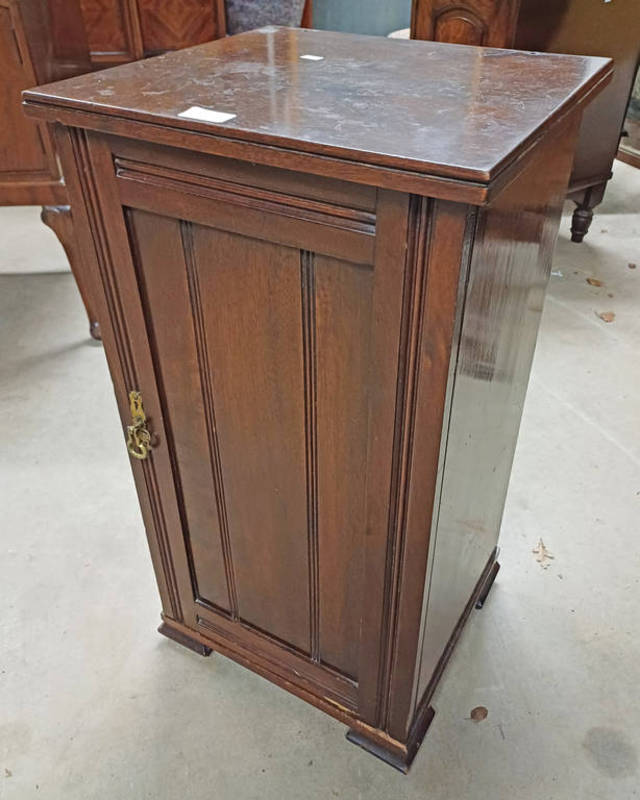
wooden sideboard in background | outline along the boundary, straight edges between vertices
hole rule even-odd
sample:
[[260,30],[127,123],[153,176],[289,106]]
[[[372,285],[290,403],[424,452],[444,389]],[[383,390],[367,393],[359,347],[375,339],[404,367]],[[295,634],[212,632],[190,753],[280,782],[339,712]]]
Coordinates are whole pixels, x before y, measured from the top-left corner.
[[224,0],[0,0],[0,105],[3,117],[0,136],[0,205],[42,205],[42,221],[54,230],[66,252],[89,318],[91,335],[96,339],[101,336],[92,301],[92,291],[75,249],[71,211],[54,144],[47,125],[25,118],[21,105],[21,91],[27,88],[172,50],[208,41],[223,36],[226,30]]
[[636,76],[635,86],[633,90],[624,125],[624,136],[620,144],[617,157],[618,159],[627,163],[636,168],[640,169],[640,72]]
[[78,0],[84,20],[91,64],[95,67],[109,66],[142,58],[212,40],[222,36],[226,33],[224,0]]
[[615,59],[615,74],[611,83],[585,112],[568,193],[576,205],[572,223],[572,241],[580,242],[589,229],[595,207],[602,201],[619,143],[627,107],[640,56],[640,10],[637,0],[454,0],[413,0],[411,27],[412,38],[467,44],[549,52],[606,56]]

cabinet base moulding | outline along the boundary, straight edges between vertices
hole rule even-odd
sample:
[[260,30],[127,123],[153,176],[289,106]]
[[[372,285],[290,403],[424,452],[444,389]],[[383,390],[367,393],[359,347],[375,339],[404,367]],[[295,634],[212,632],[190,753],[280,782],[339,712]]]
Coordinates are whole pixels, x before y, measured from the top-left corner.
[[181,630],[175,628],[163,621],[158,628],[158,632],[175,642],[191,650],[204,657],[209,657],[214,650],[197,639],[188,635]]
[[435,716],[435,710],[430,703],[439,682],[473,608],[481,609],[487,598],[500,568],[497,558],[500,549],[496,548],[487,563],[472,595],[437,665],[431,680],[424,693],[418,709],[406,744],[402,744],[396,740],[389,739],[389,746],[382,745],[378,739],[374,740],[353,729],[348,731],[346,735],[347,740],[357,745],[403,773],[407,773]]
[[359,720],[353,712],[329,698],[313,694],[305,687],[296,685],[252,659],[246,654],[242,654],[231,645],[207,633],[206,637],[169,618],[164,618],[157,631],[179,644],[205,657],[215,650],[248,668],[319,708],[350,727],[346,734],[347,739],[401,772],[407,773],[435,716],[435,711],[430,702],[456,644],[473,609],[483,607],[500,568],[497,558],[499,551],[496,547],[489,559],[462,615],[440,659],[418,709],[406,744],[394,738],[383,731]]

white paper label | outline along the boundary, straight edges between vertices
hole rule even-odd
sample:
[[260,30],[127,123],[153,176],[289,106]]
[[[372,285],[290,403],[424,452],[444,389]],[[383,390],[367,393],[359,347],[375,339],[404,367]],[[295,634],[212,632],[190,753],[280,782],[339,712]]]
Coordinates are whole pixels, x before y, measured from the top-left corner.
[[325,59],[323,58],[325,57],[316,55],[310,54],[305,54],[300,56],[300,59],[308,60],[313,61],[319,61]]
[[218,111],[197,106],[193,106],[179,113],[178,116],[198,120],[217,123],[224,123],[236,117],[236,114]]

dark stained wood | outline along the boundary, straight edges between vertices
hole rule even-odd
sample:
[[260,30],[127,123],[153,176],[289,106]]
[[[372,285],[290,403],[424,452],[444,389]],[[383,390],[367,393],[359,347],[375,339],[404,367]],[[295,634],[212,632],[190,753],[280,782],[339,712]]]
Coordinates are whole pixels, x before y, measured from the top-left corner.
[[371,320],[370,316],[373,281],[373,268],[317,255],[311,266],[313,300],[310,310],[314,317],[314,333],[309,352],[310,367],[313,371],[309,389],[315,399],[315,437],[316,463],[312,463],[317,481],[315,510],[318,542],[318,591],[322,601],[319,605],[319,658],[354,678],[358,674],[359,646],[362,593],[362,562],[366,483],[367,427]]
[[89,320],[89,332],[91,337],[97,340],[101,340],[101,332],[93,304],[95,291],[86,283],[92,279],[81,267],[81,262],[76,251],[76,245],[73,232],[73,224],[70,206],[43,206],[41,214],[42,222],[52,229],[63,246],[69,262]]
[[0,132],[0,205],[44,205],[42,220],[58,234],[70,261],[90,322],[91,336],[99,338],[99,328],[94,312],[96,301],[91,295],[91,281],[81,259],[77,258],[67,192],[59,168],[48,125],[26,118],[21,108],[20,93],[25,88],[84,73],[110,64],[133,60],[160,51],[188,46],[225,35],[225,17],[223,0],[24,0],[0,0],[0,109],[2,113]]
[[[307,563],[307,516],[305,470],[305,416],[300,284],[301,259],[299,250],[199,226],[193,229],[193,249],[201,284],[202,322],[206,330],[213,373],[212,383],[229,526],[238,597],[238,614],[242,619],[301,650],[309,652],[310,628],[308,609],[309,571],[300,567]],[[274,592],[274,583],[284,590]]]
[[[485,182],[493,179],[536,141],[543,129],[557,121],[597,83],[608,79],[613,66],[598,58],[588,59],[555,55],[543,59],[527,53],[438,46],[383,39],[377,44],[378,58],[371,59],[371,37],[297,29],[265,28],[203,45],[195,50],[175,53],[101,72],[99,80],[89,74],[25,93],[26,101],[95,113],[98,128],[104,115],[140,121],[307,153],[317,153],[446,178]],[[233,121],[215,124],[178,116],[193,105],[235,114]],[[246,59],[269,60],[270,69],[257,71],[248,84],[245,77]],[[358,79],[363,62],[377,89],[375,96],[362,89]],[[322,56],[322,61],[304,61],[299,56],[310,53]],[[500,106],[499,122],[487,111]],[[384,124],[376,117],[385,106]],[[149,92],[149,86],[163,87]]]
[[[210,456],[209,439],[215,436],[215,426],[205,420],[205,407],[211,400],[202,384],[202,374],[210,370],[206,354],[197,350],[200,329],[198,325],[176,327],[166,322],[177,317],[188,318],[192,312],[190,294],[193,290],[184,253],[181,226],[178,221],[133,209],[127,219],[147,323],[150,329],[155,368],[158,375],[165,416],[172,420],[171,441],[183,520],[193,566],[193,580],[199,597],[228,612],[232,606],[226,579],[223,532],[217,510],[216,463]],[[159,282],[154,276],[155,266],[159,258],[166,258],[173,266]]]
[[127,14],[127,0],[80,0],[82,17],[85,25],[86,35],[90,50],[92,62],[127,60],[142,56],[141,49],[135,40]]
[[[549,265],[582,107],[610,73],[610,62],[577,58],[535,57],[408,42],[395,65],[432,63],[433,82],[408,87],[415,102],[408,120],[389,92],[389,43],[379,39],[281,29],[271,33],[253,33],[138,65],[29,92],[25,109],[42,121],[66,121],[56,129],[83,257],[99,290],[98,316],[124,428],[130,424],[129,391],[141,392],[153,450],[147,460],[131,460],[162,604],[162,633],[202,653],[214,648],[346,723],[350,739],[406,772],[434,715],[430,698],[473,606],[484,600],[496,573],[495,547]],[[225,126],[186,121],[175,112],[194,103],[207,58],[239,114]],[[492,130],[497,143],[482,153],[454,128],[451,119],[431,116],[445,75],[455,72],[464,53],[466,105],[456,118],[463,131]],[[543,101],[518,120],[512,110],[531,102],[533,82],[550,79],[552,69],[564,68]],[[262,91],[277,88],[278,103],[266,106],[253,85],[235,78],[240,53]],[[324,53],[324,77],[314,79],[300,53]],[[324,120],[329,95],[344,118],[342,131]],[[365,96],[372,124],[344,100]],[[210,104],[218,105],[224,88],[210,85]],[[406,131],[432,131],[419,145]],[[112,89],[108,102],[99,99],[98,86]],[[531,66],[528,82],[514,67]]]
[[573,166],[568,192],[577,205],[572,224],[572,241],[580,242],[589,229],[595,207],[601,202],[617,151],[629,97],[640,58],[640,15],[636,0],[616,0],[612,2],[596,2],[587,6],[583,0],[461,0],[452,5],[448,0],[412,0],[411,37],[416,38],[471,45],[490,45],[498,47],[514,47],[529,51],[584,54],[614,58],[616,67],[613,80],[585,112]]
[[[72,0],[79,3],[91,62],[96,67],[109,66],[134,60],[169,50],[179,49],[208,41],[226,35],[224,0]],[[56,0],[68,5],[71,0]]]
[[554,52],[581,53],[606,56],[614,59],[615,71],[610,86],[585,110],[569,186],[569,195],[577,206],[574,216],[573,240],[580,243],[587,232],[595,207],[602,201],[619,143],[627,107],[640,57],[640,12],[636,0],[619,0],[609,3],[596,3],[586,12],[584,5],[578,1],[556,3],[551,0],[522,0],[519,28],[515,43],[516,47]]
[[224,3],[210,0],[136,0],[140,20],[143,48],[146,55],[190,46],[212,40],[224,35]]
[[33,31],[33,37],[43,37],[42,26],[36,25],[34,19],[26,19],[16,0],[0,0],[0,71],[2,78],[0,89],[0,109],[2,113],[2,124],[0,128],[0,204],[61,204],[65,202],[65,195],[48,130],[46,125],[27,119],[22,112],[19,99],[22,90],[51,77],[50,73],[38,68],[40,63],[32,56],[27,37],[28,31]]
[[[387,664],[387,696],[393,695],[393,706],[389,702],[383,710],[386,726],[396,739],[406,738],[412,716],[415,688],[405,679],[415,665],[420,634],[423,592],[426,580],[430,540],[424,534],[433,515],[440,486],[438,478],[442,437],[446,436],[448,411],[454,382],[449,380],[449,372],[456,362],[451,358],[462,311],[460,294],[466,284],[472,240],[477,217],[464,205],[442,202],[428,204],[424,199],[415,210],[417,224],[412,242],[413,256],[421,271],[416,277],[416,303],[411,320],[407,356],[407,386],[404,427],[404,462],[398,480],[398,514],[397,525],[401,539],[396,551],[396,596],[395,623],[390,632],[391,641],[389,651],[394,657]],[[441,427],[429,423],[433,416],[444,419]]]
[[411,38],[471,45],[495,47],[509,47],[513,45],[518,8],[520,0],[465,0],[453,3],[448,0],[412,0]]
[[313,28],[313,0],[305,0],[305,4],[304,4],[300,27],[305,28]]
[[86,30],[82,14],[81,0],[48,0],[48,13],[50,25],[49,35],[51,44],[41,43],[36,43],[31,36],[30,41],[32,48],[43,55],[47,54],[51,62],[47,66],[51,74],[48,80],[57,80],[90,71],[92,67]]
[[158,632],[170,639],[204,657],[208,657],[213,652],[211,648],[194,638],[164,622],[158,627]]
[[[454,626],[463,613],[481,571],[494,552],[511,469],[512,445],[517,435],[553,251],[579,119],[574,115],[554,136],[550,136],[523,171],[492,205],[478,212],[457,355],[446,446],[447,457],[442,474],[440,498],[436,508],[436,538],[432,545],[431,571],[423,594],[423,637],[419,657],[420,666],[412,700],[414,709],[429,700],[424,694],[435,686],[433,674],[447,646]],[[398,674],[398,692],[405,686]],[[418,492],[414,502],[422,502]]]

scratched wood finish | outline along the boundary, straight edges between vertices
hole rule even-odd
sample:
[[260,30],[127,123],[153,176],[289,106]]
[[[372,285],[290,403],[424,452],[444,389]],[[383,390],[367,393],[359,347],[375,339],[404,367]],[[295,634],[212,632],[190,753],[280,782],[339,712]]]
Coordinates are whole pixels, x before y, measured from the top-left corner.
[[[143,64],[27,93],[26,110],[37,118],[53,121],[76,217],[80,249],[97,286],[105,347],[123,425],[129,424],[128,392],[140,390],[152,435],[152,454],[132,465],[162,605],[162,634],[204,655],[217,650],[350,725],[349,739],[406,772],[434,715],[430,698],[475,601],[484,601],[497,571],[496,542],[542,301],[581,109],[611,72],[608,61],[538,57],[528,83],[505,69],[499,93],[493,83],[495,51],[470,51],[477,70],[460,88],[470,97],[461,127],[485,126],[506,135],[485,152],[458,140],[454,153],[452,120],[431,118],[441,81],[459,63],[459,47],[408,43],[401,55],[412,71],[428,56],[434,73],[410,119],[414,131],[432,129],[419,158],[401,114],[389,113],[389,69],[374,70],[392,51],[382,39],[283,30],[255,33],[169,57],[150,71]],[[239,117],[225,127],[178,119],[176,111],[195,102],[199,70],[212,58],[219,66]],[[341,133],[317,114],[324,98],[366,95],[367,114],[387,120],[377,134],[358,109],[340,103],[347,130],[363,133],[347,147]],[[529,85],[562,64],[551,102],[529,110],[526,122],[510,113],[532,95]],[[252,59],[260,89],[233,83],[239,56]],[[329,62],[319,83],[298,58],[302,52],[323,52]],[[149,93],[132,104],[130,93],[144,84]],[[280,100],[269,108],[258,99],[262,91]],[[99,99],[97,85],[114,89],[108,102]]]
[[[257,143],[299,152],[332,154],[344,160],[445,178],[487,183],[517,159],[545,128],[557,121],[598,82],[609,79],[613,68],[602,59],[555,55],[543,59],[528,53],[382,39],[375,45],[378,58],[371,59],[372,37],[307,30],[269,27],[209,43],[193,50],[176,52],[102,72],[99,83],[94,75],[81,76],[27,93],[30,104],[46,98],[49,105],[142,122],[170,121],[171,127],[211,134],[242,143]],[[193,104],[236,114],[230,122],[218,124],[178,116]],[[246,79],[246,63],[253,60],[270,64],[268,69],[256,70],[249,83]],[[375,93],[363,86],[360,72],[364,63]],[[323,57],[319,62],[299,58],[309,52]],[[383,125],[379,116],[381,104],[386,108]],[[491,113],[498,105],[500,115]]]
[[602,201],[622,132],[624,118],[640,57],[640,16],[637,0],[621,0],[587,3],[582,0],[461,0],[452,4],[449,0],[412,0],[411,38],[471,45],[486,45],[544,52],[587,54],[611,57],[616,63],[615,75],[610,84],[590,106],[584,115],[568,190],[569,197],[578,205],[573,216],[572,237],[575,242],[582,241],[589,228],[595,207]]

